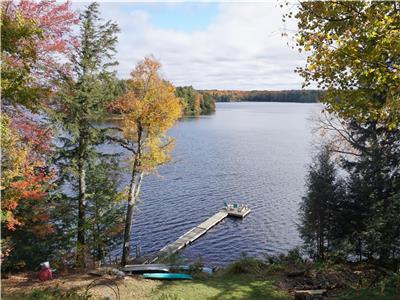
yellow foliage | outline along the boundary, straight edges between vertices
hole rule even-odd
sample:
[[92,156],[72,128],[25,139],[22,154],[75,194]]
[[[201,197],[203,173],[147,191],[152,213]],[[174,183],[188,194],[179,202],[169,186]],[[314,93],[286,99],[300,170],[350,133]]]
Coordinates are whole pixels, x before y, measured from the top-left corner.
[[137,149],[135,159],[139,159],[140,171],[147,172],[154,170],[157,166],[165,163],[170,160],[169,154],[173,147],[173,139],[166,137],[167,131],[172,127],[182,114],[182,104],[180,99],[175,96],[175,87],[159,75],[159,71],[161,66],[159,62],[153,58],[148,57],[138,64],[135,69],[131,74],[130,87],[129,91],[118,99],[118,102],[125,106],[123,115],[122,128],[124,138],[132,142],[136,143]]

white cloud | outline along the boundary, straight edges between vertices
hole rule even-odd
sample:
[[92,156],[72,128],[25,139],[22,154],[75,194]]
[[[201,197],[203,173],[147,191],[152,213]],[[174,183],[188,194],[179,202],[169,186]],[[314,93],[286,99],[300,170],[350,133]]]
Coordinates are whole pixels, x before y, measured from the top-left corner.
[[[116,8],[117,4],[101,4],[102,14],[105,19],[111,19],[117,21],[121,28],[117,58],[119,62],[118,73],[121,78],[127,78],[137,62],[145,56],[152,54],[162,62],[164,76],[176,85],[191,85],[199,89],[283,89],[300,88],[302,80],[294,71],[295,67],[304,64],[304,57],[296,51],[287,46],[287,38],[283,38],[281,34],[284,30],[284,25],[281,20],[283,11],[276,3],[240,3],[232,4],[222,2],[219,6],[219,12],[215,19],[204,30],[191,32],[191,33],[157,27],[152,22],[151,17],[147,11],[135,9],[134,5],[130,6],[132,10],[122,13]],[[294,22],[289,25],[294,28]]]

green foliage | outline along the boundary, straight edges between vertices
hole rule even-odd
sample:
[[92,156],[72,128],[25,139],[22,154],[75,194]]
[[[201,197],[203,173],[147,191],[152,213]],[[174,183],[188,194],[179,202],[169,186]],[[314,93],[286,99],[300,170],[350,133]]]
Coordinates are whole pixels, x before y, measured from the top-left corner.
[[[34,40],[43,38],[42,30],[37,26],[33,20],[29,20],[18,14],[13,19],[6,11],[5,4],[2,4],[1,19],[1,26],[2,30],[1,39],[1,48],[2,66],[1,70],[2,86],[2,99],[6,99],[13,103],[20,103],[25,104],[30,102],[37,97],[39,91],[38,86],[32,85],[33,79],[31,75],[32,69],[37,59],[37,51]],[[19,65],[15,63],[17,57],[19,61]],[[24,47],[20,46],[24,43]]]
[[[331,114],[338,122],[334,124],[330,122],[322,124],[324,129],[334,132],[332,140],[333,148],[339,155],[340,166],[346,173],[346,187],[342,197],[337,197],[332,206],[322,207],[322,213],[327,214],[332,213],[333,219],[329,224],[333,225],[327,245],[336,257],[344,259],[377,260],[382,264],[395,267],[399,264],[400,250],[400,230],[394,216],[399,214],[398,195],[400,191],[400,92],[399,88],[400,70],[400,33],[398,29],[400,25],[399,3],[394,1],[378,2],[355,1],[351,2],[330,2],[302,2],[296,15],[298,22],[297,45],[300,51],[305,50],[308,55],[306,66],[297,70],[304,79],[306,86],[314,82],[327,91],[321,99]],[[303,233],[306,243],[318,237],[307,231],[305,226]],[[313,222],[319,220],[314,217]]]
[[176,87],[176,96],[182,99],[184,106],[184,116],[192,116],[208,114],[215,112],[215,103],[210,94],[202,92],[197,91],[191,86],[187,86],[183,87]]
[[[105,129],[95,125],[95,121],[105,116],[107,104],[114,98],[116,85],[115,72],[108,69],[117,64],[113,59],[116,49],[118,26],[110,21],[103,23],[100,17],[97,3],[91,3],[80,16],[81,24],[79,39],[81,46],[75,49],[72,57],[73,71],[73,76],[65,80],[58,95],[58,101],[59,111],[53,117],[60,127],[63,133],[59,141],[59,155],[58,160],[60,171],[60,184],[69,185],[73,192],[65,193],[65,188],[59,191],[64,193],[64,198],[70,198],[72,203],[76,198],[78,202],[77,229],[77,257],[79,266],[85,264],[84,252],[86,252],[86,233],[88,226],[86,218],[87,202],[90,201],[87,188],[89,165],[94,164],[102,155],[96,147],[105,141]],[[74,227],[76,220],[68,226]]]
[[373,122],[369,123],[368,126],[362,126],[355,122],[347,124],[347,129],[353,140],[352,146],[360,155],[355,159],[343,159],[343,168],[350,174],[348,181],[348,187],[345,201],[341,204],[342,209],[341,218],[338,218],[342,231],[340,235],[345,242],[340,247],[351,249],[360,257],[377,258],[383,262],[396,261],[400,260],[400,234],[398,221],[394,219],[399,215],[400,171],[400,130],[390,130]]
[[355,156],[341,156],[340,165],[343,171],[347,172],[345,179],[336,179],[335,170],[336,166],[330,159],[327,150],[323,150],[316,160],[315,166],[310,168],[307,186],[308,190],[301,206],[301,218],[300,233],[305,243],[305,246],[312,258],[322,259],[345,260],[357,257],[359,261],[367,259],[376,260],[381,264],[396,268],[400,259],[400,229],[398,219],[400,212],[400,151],[399,144],[400,130],[389,130],[372,122],[365,126],[353,121],[347,123],[342,135],[346,134],[351,142],[352,150]]
[[305,80],[305,86],[315,81],[320,88],[328,89],[322,101],[327,104],[330,110],[338,113],[340,117],[346,118],[351,117],[362,123],[373,121],[387,124],[388,128],[395,129],[400,123],[400,92],[398,88],[400,79],[400,3],[396,1],[371,2],[367,1],[337,2],[330,1],[324,2],[312,1],[310,2],[301,2],[299,10],[295,17],[298,21],[297,45],[300,51],[304,50],[308,54],[306,66],[297,70]]
[[341,189],[336,177],[336,169],[334,164],[331,159],[331,153],[328,147],[324,146],[322,150],[316,157],[313,164],[309,167],[309,171],[307,179],[307,192],[300,206],[300,217],[301,223],[299,227],[300,235],[304,241],[306,250],[312,258],[319,259],[324,259],[325,252],[329,251],[330,246],[332,242],[336,221],[335,211],[339,200]]
[[366,287],[352,288],[354,289],[344,291],[338,299],[341,300],[347,300],[358,299],[373,300],[377,299],[382,300],[387,300],[398,299],[400,295],[400,277],[399,273],[395,273],[389,276],[388,276],[376,284],[372,286]]
[[215,112],[215,102],[210,94],[201,92],[202,98],[200,103],[201,113],[201,114],[205,115],[206,114],[211,114]]
[[260,260],[250,257],[243,253],[241,257],[237,260],[230,264],[226,269],[226,273],[234,275],[247,274],[260,275],[266,268],[266,264]]
[[304,264],[306,262],[305,261],[301,252],[301,248],[300,250],[299,246],[288,251],[288,253],[279,255],[277,261],[279,264],[293,266],[300,266]]
[[114,159],[108,159],[102,158],[100,162],[89,166],[87,177],[88,175],[87,222],[87,240],[88,248],[95,261],[102,261],[115,246],[121,243],[124,219],[124,207],[121,202],[121,194],[117,192],[118,182],[118,170],[116,167],[119,163]]

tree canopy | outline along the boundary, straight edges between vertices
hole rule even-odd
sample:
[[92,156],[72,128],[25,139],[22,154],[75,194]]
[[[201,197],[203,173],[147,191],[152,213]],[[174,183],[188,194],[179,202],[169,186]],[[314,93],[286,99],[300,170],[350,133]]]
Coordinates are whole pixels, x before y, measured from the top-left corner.
[[306,79],[304,85],[308,86],[311,82],[316,82],[319,87],[328,90],[322,101],[327,104],[329,109],[337,113],[342,117],[353,117],[362,122],[374,121],[386,124],[392,128],[398,127],[400,120],[400,31],[400,3],[396,1],[330,1],[326,2],[312,1],[310,2],[300,2],[299,10],[296,16],[298,23],[297,45],[300,51],[304,50],[307,54],[307,65],[296,70]]

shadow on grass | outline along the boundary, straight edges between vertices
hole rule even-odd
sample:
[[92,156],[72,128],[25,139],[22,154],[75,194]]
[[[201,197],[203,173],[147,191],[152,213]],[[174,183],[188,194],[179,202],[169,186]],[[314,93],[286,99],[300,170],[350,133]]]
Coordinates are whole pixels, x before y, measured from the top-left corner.
[[192,281],[166,282],[162,283],[156,291],[155,289],[152,299],[157,300],[179,300],[188,299],[192,300],[201,299],[217,300],[232,299],[246,299],[250,300],[257,299],[283,300],[289,298],[288,294],[281,290],[276,286],[277,278],[273,277],[262,278],[249,275],[217,275],[206,279],[195,279]]

